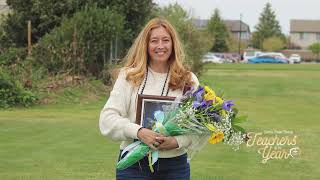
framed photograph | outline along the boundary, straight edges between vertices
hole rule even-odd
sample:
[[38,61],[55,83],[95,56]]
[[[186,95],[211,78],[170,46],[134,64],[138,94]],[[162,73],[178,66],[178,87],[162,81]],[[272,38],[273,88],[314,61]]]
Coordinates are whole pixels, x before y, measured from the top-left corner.
[[138,98],[137,106],[136,119],[136,123],[139,124],[144,127],[149,129],[153,129],[152,128],[155,122],[154,113],[159,110],[163,111],[163,107],[166,106],[171,105],[175,99],[175,97],[165,96],[158,96],[144,95],[140,95],[139,93]]

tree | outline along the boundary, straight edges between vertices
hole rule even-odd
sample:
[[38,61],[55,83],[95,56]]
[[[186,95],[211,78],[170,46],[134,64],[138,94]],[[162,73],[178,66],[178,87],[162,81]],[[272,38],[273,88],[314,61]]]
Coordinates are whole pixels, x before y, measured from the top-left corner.
[[317,56],[317,60],[320,60],[320,43],[315,43],[311,45],[307,48],[312,51],[312,53],[316,55]]
[[[103,8],[110,7],[114,9],[125,17],[124,22],[124,28],[126,31],[124,35],[124,41],[122,42],[124,45],[124,50],[130,47],[133,41],[146,23],[150,18],[155,7],[156,7],[152,0],[125,1],[123,0],[98,0],[94,1],[96,2],[99,8]],[[127,51],[122,51],[125,52]]]
[[278,51],[282,50],[285,46],[285,42],[283,42],[283,40],[281,38],[277,37],[270,37],[266,39],[263,42],[263,47],[262,45],[263,50],[268,51]]
[[50,74],[56,74],[62,72],[71,72],[71,74],[89,74],[94,75],[98,78],[103,70],[107,68],[107,61],[110,60],[108,55],[111,41],[117,36],[121,38],[123,33],[124,17],[120,14],[110,8],[102,9],[93,6],[77,12],[72,18],[64,19],[59,27],[57,27],[43,37],[34,48],[34,56],[37,64],[47,69]]
[[[2,54],[2,53],[7,45],[6,45],[8,42],[7,37],[2,24],[2,21],[0,21],[0,54]],[[1,15],[0,17],[2,17]]]
[[76,0],[67,1],[67,0],[60,1],[48,0],[27,0],[23,1],[11,0],[7,0],[7,3],[11,10],[11,13],[9,13],[5,23],[4,27],[9,39],[13,45],[18,46],[25,46],[27,42],[27,21],[31,19],[32,25],[32,42],[37,42],[41,37],[47,33],[52,29],[57,26],[59,26],[64,16],[65,17],[71,17],[76,11],[77,5],[80,4],[79,7],[84,5],[84,0],[78,2],[78,4]]
[[190,27],[193,26],[192,23],[191,19],[188,15],[187,13],[179,4],[175,3],[176,4],[171,4],[162,8],[158,9],[158,12],[154,15],[157,16],[163,17],[167,20],[174,26],[180,37],[182,41],[187,40],[188,36],[188,34],[186,30]]
[[270,3],[267,3],[264,8],[259,18],[259,22],[258,23],[255,27],[256,31],[253,33],[252,38],[252,43],[253,47],[261,49],[263,45],[263,41],[268,38],[271,37],[279,37],[283,39],[285,39],[285,38],[281,31],[281,28],[278,21],[276,20],[276,16],[274,11],[272,10],[271,5]]
[[157,16],[161,16],[167,19],[175,28],[181,40],[185,50],[187,63],[191,66],[193,72],[199,75],[201,73],[203,64],[201,60],[203,54],[209,50],[210,40],[207,35],[205,31],[200,31],[195,28],[192,22],[192,18],[188,14],[179,4],[175,3],[176,4],[171,5],[158,9],[155,15]]
[[[229,52],[238,52],[239,50],[239,39],[234,37],[230,37],[228,41],[228,46]],[[248,47],[248,43],[247,41],[243,41],[243,39],[240,44],[240,52],[242,52]]]
[[227,44],[229,36],[229,33],[226,26],[221,17],[218,9],[215,9],[213,14],[208,23],[207,29],[209,33],[213,38],[214,41],[212,46],[211,51],[216,52],[223,52],[228,51],[228,44]]
[[72,17],[75,12],[85,9],[86,7],[95,5],[99,8],[110,8],[116,10],[117,12],[125,17],[125,25],[126,33],[124,45],[130,42],[127,46],[129,46],[134,37],[135,37],[150,16],[154,5],[151,0],[130,1],[114,0],[98,0],[94,1],[80,0],[62,0],[58,1],[54,0],[26,0],[22,1],[14,0],[7,0],[7,3],[11,10],[5,23],[4,27],[8,37],[12,44],[18,46],[25,46],[27,42],[27,35],[26,31],[27,21],[31,19],[32,25],[32,42],[36,42],[43,36],[54,28],[60,25],[63,19]]

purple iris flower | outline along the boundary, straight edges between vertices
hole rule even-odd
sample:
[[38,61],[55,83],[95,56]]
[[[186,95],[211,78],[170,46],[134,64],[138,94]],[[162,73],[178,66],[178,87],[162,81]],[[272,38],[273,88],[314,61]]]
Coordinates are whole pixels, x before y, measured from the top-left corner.
[[199,86],[197,90],[195,91],[193,95],[196,96],[198,93],[202,95],[204,92],[204,88],[200,86]]
[[200,92],[196,93],[196,101],[201,102],[203,98],[202,99],[202,95],[204,91],[198,91]]
[[225,111],[230,111],[231,110],[231,106],[233,106],[234,105],[232,101],[230,100],[225,100],[222,105],[222,109],[227,110]]
[[194,109],[195,108],[200,108],[198,107],[205,108],[211,105],[213,101],[211,100],[209,101],[203,100],[201,101],[194,101],[193,104]]
[[201,103],[201,107],[204,108],[208,105],[206,101],[204,99]]
[[206,107],[210,106],[213,102],[213,100],[208,100],[210,101],[206,101]]
[[196,99],[193,103],[193,107],[196,108],[201,107],[199,106],[203,107],[207,105],[205,101],[203,100],[202,96],[204,92],[204,88],[200,86],[199,87],[196,91],[197,92],[194,92],[193,96],[197,97],[196,98]]
[[197,101],[194,101],[193,103],[193,107],[196,108],[197,108],[201,106],[201,103]]

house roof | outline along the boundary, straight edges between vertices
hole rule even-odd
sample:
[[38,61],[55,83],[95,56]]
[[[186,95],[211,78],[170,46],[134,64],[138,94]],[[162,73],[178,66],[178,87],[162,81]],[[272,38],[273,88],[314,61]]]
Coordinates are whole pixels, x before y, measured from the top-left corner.
[[232,32],[240,32],[240,27],[241,29],[241,32],[250,32],[250,28],[247,24],[242,21],[241,22],[241,28],[240,26],[240,20],[224,20],[225,23],[228,29]]
[[[225,23],[228,30],[232,32],[240,32],[240,20],[224,20]],[[207,25],[209,21],[210,20],[204,19],[193,19],[193,24],[198,28],[205,28]],[[247,24],[242,21],[241,22],[241,32],[250,32],[250,28]]]
[[290,32],[320,32],[320,20],[290,20]]

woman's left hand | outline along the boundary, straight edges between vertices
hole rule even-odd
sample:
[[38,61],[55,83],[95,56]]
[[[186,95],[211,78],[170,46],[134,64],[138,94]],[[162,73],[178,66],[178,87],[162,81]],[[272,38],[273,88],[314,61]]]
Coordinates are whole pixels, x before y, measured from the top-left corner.
[[175,149],[179,147],[178,144],[178,143],[175,137],[170,136],[166,137],[165,136],[163,137],[156,137],[156,140],[162,143],[156,147],[158,151],[159,150],[168,150]]

